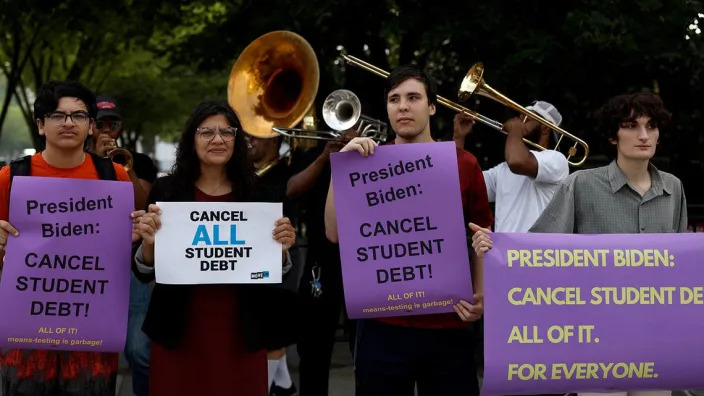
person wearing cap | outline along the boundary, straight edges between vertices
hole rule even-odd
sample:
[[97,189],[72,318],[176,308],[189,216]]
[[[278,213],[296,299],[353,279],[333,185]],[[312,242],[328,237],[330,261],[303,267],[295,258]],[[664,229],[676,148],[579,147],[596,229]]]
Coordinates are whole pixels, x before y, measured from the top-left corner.
[[[148,337],[142,332],[141,328],[144,321],[151,296],[151,285],[139,282],[136,277],[132,274],[130,286],[130,300],[128,320],[128,329],[125,348],[125,357],[131,367],[133,394],[137,396],[147,396],[149,392],[149,378],[150,342]],[[105,157],[109,151],[116,147],[116,142],[123,130],[123,118],[114,98],[107,96],[98,96],[96,100],[97,112],[93,135],[90,144],[90,151]],[[135,206],[140,209],[145,208],[150,189],[157,175],[157,169],[150,157],[144,154],[129,150],[133,159],[133,167],[127,172],[135,188],[136,196]],[[120,162],[121,158],[114,158],[115,162]]]
[[[90,142],[90,151],[102,156],[106,156],[109,151],[117,147],[116,141],[120,136],[123,130],[123,118],[114,98],[107,96],[98,96],[96,99],[98,110],[95,123],[93,127],[94,133]],[[157,169],[154,163],[150,157],[142,153],[129,149],[133,159],[133,167],[128,172],[128,174],[135,185],[136,199],[136,206],[141,208],[145,205],[152,184],[156,178],[157,174]],[[117,157],[113,160],[124,165],[124,159]]]
[[[561,182],[567,178],[569,171],[567,159],[562,153],[549,149],[555,137],[555,131],[531,118],[511,118],[504,125],[504,130],[508,132],[504,151],[505,161],[483,173],[490,203],[495,201],[495,230],[499,232],[527,232],[548,204],[557,190]],[[562,116],[552,104],[542,101],[537,101],[525,108],[557,126],[562,123]],[[472,128],[474,122],[469,116],[459,113],[454,119],[454,140],[459,148],[463,148],[465,138]],[[530,140],[548,149],[541,151],[530,150],[522,138]]]

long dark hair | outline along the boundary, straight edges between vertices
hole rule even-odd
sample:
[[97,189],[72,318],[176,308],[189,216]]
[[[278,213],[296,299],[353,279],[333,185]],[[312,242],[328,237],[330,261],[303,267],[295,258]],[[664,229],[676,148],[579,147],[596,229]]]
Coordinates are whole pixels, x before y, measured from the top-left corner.
[[193,186],[201,174],[200,162],[195,149],[196,128],[208,117],[220,114],[224,116],[230,125],[238,129],[234,142],[233,154],[226,166],[227,178],[232,182],[233,192],[238,200],[248,200],[251,196],[255,178],[255,173],[248,152],[243,130],[236,114],[226,101],[205,101],[198,105],[194,110],[187,121],[176,151],[176,160],[172,170],[175,181],[184,186]]

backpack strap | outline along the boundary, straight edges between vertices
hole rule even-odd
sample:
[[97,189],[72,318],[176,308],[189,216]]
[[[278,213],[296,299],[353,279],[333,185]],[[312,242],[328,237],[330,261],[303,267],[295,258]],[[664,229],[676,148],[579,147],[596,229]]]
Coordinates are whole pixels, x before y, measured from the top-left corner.
[[[112,161],[106,157],[101,157],[91,152],[87,153],[91,155],[94,165],[101,180],[117,180],[117,176]],[[13,176],[31,176],[31,155],[25,156],[12,160],[9,165],[10,169],[10,190],[12,185]]]
[[101,180],[117,180],[117,177],[112,160],[107,157],[103,157],[91,152],[87,152],[92,158],[94,165]]
[[14,176],[31,176],[31,154],[23,157],[17,158],[11,161],[9,165],[10,169],[10,184],[8,190],[10,190],[12,185],[12,181]]

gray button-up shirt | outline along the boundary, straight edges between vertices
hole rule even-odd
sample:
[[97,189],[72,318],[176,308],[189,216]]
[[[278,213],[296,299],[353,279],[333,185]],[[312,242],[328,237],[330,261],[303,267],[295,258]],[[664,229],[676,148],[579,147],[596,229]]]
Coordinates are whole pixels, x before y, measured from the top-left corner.
[[659,170],[650,163],[649,168],[651,179],[651,187],[642,197],[630,184],[614,160],[610,165],[592,169],[581,170],[572,174],[565,180],[541,215],[528,232],[594,234],[617,233],[662,233],[685,232],[687,228],[686,200],[681,181],[673,175]]

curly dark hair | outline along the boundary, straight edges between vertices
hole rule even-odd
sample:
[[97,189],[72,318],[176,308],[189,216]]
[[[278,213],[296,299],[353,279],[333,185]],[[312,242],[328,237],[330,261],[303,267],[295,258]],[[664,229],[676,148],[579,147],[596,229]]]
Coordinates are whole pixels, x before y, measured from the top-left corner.
[[610,139],[617,139],[617,133],[624,121],[633,121],[642,116],[646,116],[656,123],[660,131],[660,137],[663,138],[663,130],[666,129],[671,119],[671,113],[667,111],[661,98],[656,94],[648,92],[641,92],[637,93],[618,95],[609,99],[597,112],[596,116],[598,121],[598,126],[602,135],[602,144],[612,149],[606,149],[607,154],[615,155],[615,148],[609,143]]
[[248,152],[243,129],[236,114],[227,102],[221,101],[205,101],[196,106],[186,123],[176,151],[176,160],[171,172],[177,182],[185,186],[193,186],[201,174],[200,162],[195,149],[196,129],[207,117],[220,114],[224,116],[230,125],[238,129],[234,142],[233,155],[226,165],[228,178],[232,182],[233,192],[238,200],[248,200],[252,195],[255,179],[255,173]]

